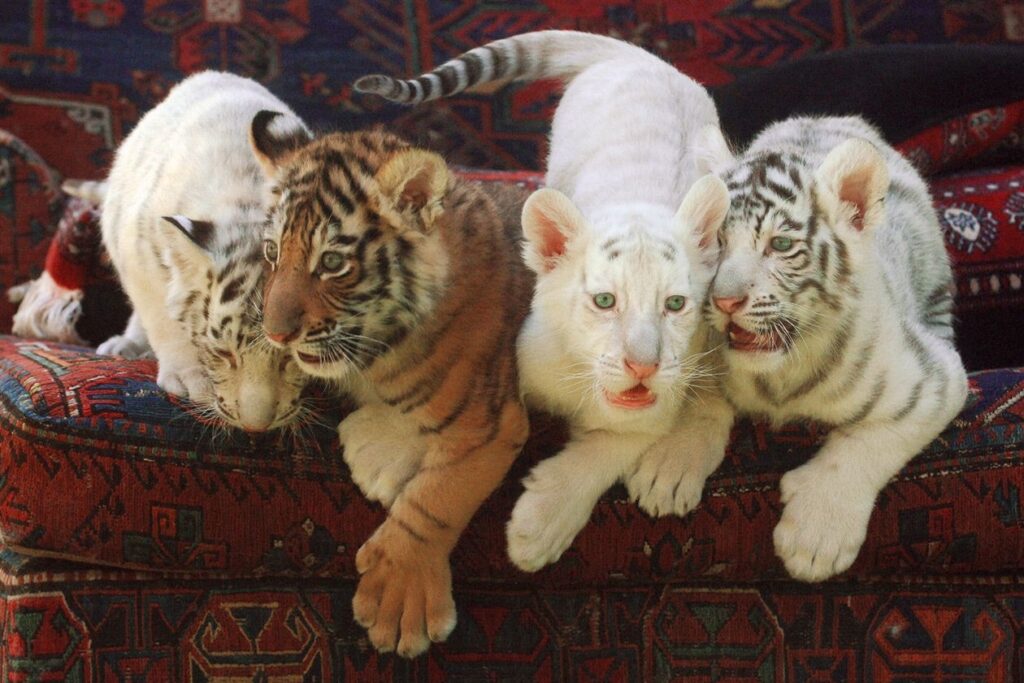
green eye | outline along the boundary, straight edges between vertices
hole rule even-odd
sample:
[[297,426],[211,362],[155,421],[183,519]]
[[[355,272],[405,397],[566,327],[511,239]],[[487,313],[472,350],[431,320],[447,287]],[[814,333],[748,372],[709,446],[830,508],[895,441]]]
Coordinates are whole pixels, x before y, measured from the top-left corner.
[[674,312],[680,311],[685,307],[686,301],[685,297],[678,295],[672,295],[665,299],[665,306],[666,310]]
[[337,252],[329,251],[321,255],[320,266],[325,273],[332,274],[336,274],[345,269],[348,260],[341,254]]
[[272,240],[268,239],[263,241],[263,251],[265,259],[272,265],[276,264],[278,257],[278,245]]
[[610,309],[615,305],[616,301],[615,296],[610,293],[605,292],[594,295],[593,301],[596,306],[601,309]]
[[790,250],[793,245],[793,241],[791,238],[784,236],[774,236],[770,243],[772,250],[780,252],[785,252]]

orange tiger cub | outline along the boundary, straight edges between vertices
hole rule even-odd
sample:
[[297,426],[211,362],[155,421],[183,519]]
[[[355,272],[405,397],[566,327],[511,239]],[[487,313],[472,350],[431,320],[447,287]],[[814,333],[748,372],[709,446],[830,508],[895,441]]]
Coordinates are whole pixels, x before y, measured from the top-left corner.
[[520,258],[519,201],[490,196],[479,185],[455,178],[441,158],[381,131],[330,134],[316,140],[274,137],[274,115],[264,111],[253,120],[252,142],[262,165],[276,180],[276,200],[266,229],[265,254],[271,265],[263,300],[264,330],[271,343],[289,350],[305,373],[340,382],[360,406],[338,426],[345,458],[360,489],[389,507],[388,517],[356,554],[356,566],[361,576],[353,602],[354,615],[378,650],[410,657],[447,638],[456,623],[448,556],[476,510],[501,481],[528,436],[527,416],[518,394],[515,339],[530,302],[533,280]]

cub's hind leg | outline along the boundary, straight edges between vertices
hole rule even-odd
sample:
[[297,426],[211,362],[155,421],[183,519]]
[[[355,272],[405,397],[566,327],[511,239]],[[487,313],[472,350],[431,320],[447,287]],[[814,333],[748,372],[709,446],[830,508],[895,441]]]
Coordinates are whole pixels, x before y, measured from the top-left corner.
[[418,472],[427,448],[427,439],[420,434],[416,421],[392,407],[382,403],[373,403],[361,407],[346,417],[338,427],[339,438],[343,448],[343,457],[351,472],[353,480],[368,499],[379,501],[386,507],[390,507],[405,485]]

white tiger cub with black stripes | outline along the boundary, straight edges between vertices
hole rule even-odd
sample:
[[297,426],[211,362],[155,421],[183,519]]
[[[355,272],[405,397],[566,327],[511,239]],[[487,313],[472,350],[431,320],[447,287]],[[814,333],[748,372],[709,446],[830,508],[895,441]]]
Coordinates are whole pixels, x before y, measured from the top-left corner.
[[[538,464],[524,482],[526,489],[514,508],[507,530],[510,559],[523,570],[534,571],[559,558],[586,523],[599,496],[633,470],[638,461],[681,463],[687,474],[680,485],[664,488],[652,481],[632,488],[642,507],[652,512],[686,513],[699,502],[705,478],[721,461],[732,417],[714,391],[714,371],[700,312],[718,255],[714,231],[729,206],[723,183],[712,175],[700,180],[691,145],[695,134],[706,126],[718,126],[718,114],[706,90],[670,65],[638,47],[611,38],[570,31],[540,31],[497,41],[473,50],[416,79],[403,81],[377,75],[360,78],[355,88],[407,104],[506,82],[558,77],[569,81],[553,119],[546,186],[528,199],[523,211],[525,261],[538,275],[532,308],[517,342],[522,388],[529,403],[569,418],[572,438],[562,452]],[[690,404],[702,410],[684,422]]]
[[728,398],[741,413],[765,416],[776,424],[809,419],[834,426],[818,453],[804,465],[787,473],[781,480],[782,517],[774,532],[775,551],[794,578],[819,581],[849,568],[860,551],[877,494],[896,473],[942,431],[961,409],[968,393],[966,373],[953,344],[951,271],[941,231],[926,185],[913,167],[861,118],[798,118],[774,124],[761,133],[739,159],[732,159],[717,129],[706,131],[711,165],[724,175],[731,207],[719,232],[722,254],[707,310],[715,327],[727,336],[725,390]]
[[263,109],[289,113],[273,123],[284,145],[292,138],[308,140],[307,128],[282,102],[256,82],[227,73],[207,72],[189,77],[173,88],[164,101],[145,115],[120,146],[106,184],[101,219],[103,241],[134,311],[125,332],[101,344],[100,353],[136,357],[153,350],[158,362],[158,385],[167,392],[191,399],[204,410],[237,427],[255,432],[284,426],[302,413],[301,391],[307,381],[287,354],[262,341],[259,300],[263,279],[262,233],[271,192],[249,142],[252,118]]

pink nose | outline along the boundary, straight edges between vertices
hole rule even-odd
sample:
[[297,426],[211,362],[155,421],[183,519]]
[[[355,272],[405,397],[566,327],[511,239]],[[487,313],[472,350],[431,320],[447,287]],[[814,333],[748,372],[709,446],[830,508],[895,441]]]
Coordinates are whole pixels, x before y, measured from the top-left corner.
[[265,330],[265,334],[268,339],[279,344],[286,344],[297,338],[299,331],[296,329],[288,332],[274,333]]
[[638,380],[643,380],[655,374],[658,368],[658,364],[644,364],[635,362],[628,359],[624,359],[624,364],[632,376]]
[[733,313],[740,309],[747,301],[747,297],[713,297],[713,304],[722,312],[729,314]]

